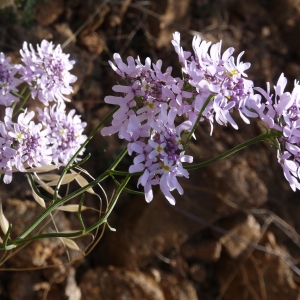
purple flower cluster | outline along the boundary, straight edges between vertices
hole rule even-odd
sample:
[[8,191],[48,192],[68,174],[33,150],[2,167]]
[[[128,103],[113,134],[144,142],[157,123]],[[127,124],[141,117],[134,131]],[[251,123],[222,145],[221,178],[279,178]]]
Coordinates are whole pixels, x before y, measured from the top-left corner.
[[[62,163],[67,164],[72,157],[77,151],[82,143],[84,143],[87,137],[83,134],[84,128],[88,125],[84,122],[81,122],[80,116],[75,114],[75,109],[72,110],[67,114],[65,109],[66,105],[62,102],[49,108],[47,106],[44,110],[38,109],[38,118],[41,123],[44,127],[48,129],[49,134],[47,136],[51,151],[52,161],[56,164]],[[81,156],[83,154],[84,150],[82,150],[80,154]]]
[[51,152],[48,146],[47,135],[49,131],[47,128],[42,131],[42,124],[35,124],[32,120],[34,116],[34,112],[29,113],[26,111],[20,114],[16,123],[12,121],[12,114],[13,110],[10,108],[6,108],[4,122],[0,122],[0,126],[1,162],[0,166],[5,171],[4,182],[6,183],[10,183],[12,179],[12,174],[13,170],[18,170],[22,172],[26,172],[25,168],[34,166],[39,167],[49,165],[51,164]]
[[256,88],[264,97],[266,100],[264,113],[260,113],[260,118],[271,128],[280,132],[282,132],[282,136],[278,139],[279,143],[278,150],[278,163],[282,166],[285,176],[293,190],[300,189],[300,184],[299,180],[300,176],[300,100],[300,87],[299,83],[295,81],[295,84],[292,93],[284,92],[287,82],[287,80],[282,73],[275,87],[275,95],[271,95],[269,84],[268,85],[267,92],[261,88]]
[[[151,62],[149,58],[146,61],[144,66],[139,59],[135,60],[131,57],[127,58],[128,66],[123,62],[118,54],[114,54],[114,59],[117,66],[110,62],[113,69],[123,78],[129,83],[125,86],[121,85],[115,85],[112,90],[122,93],[124,96],[107,96],[104,100],[108,103],[121,106],[113,116],[112,126],[103,128],[101,132],[104,135],[110,135],[118,132],[120,138],[129,141],[128,150],[130,155],[134,154],[135,157],[132,165],[128,170],[133,173],[143,171],[143,175],[140,177],[139,182],[144,188],[147,202],[151,201],[153,197],[152,188],[153,185],[159,184],[167,199],[173,204],[176,202],[170,192],[176,188],[181,194],[183,191],[176,178],[178,176],[188,177],[188,173],[182,166],[182,162],[192,162],[192,157],[185,155],[181,138],[182,135],[186,130],[191,129],[192,123],[189,121],[184,122],[178,126],[175,126],[174,121],[178,110],[174,107],[170,107],[170,102],[176,102],[176,91],[180,90],[183,83],[181,79],[171,77],[172,68],[168,68],[164,74],[161,70],[162,62],[159,61],[151,66]],[[180,96],[187,97],[192,97],[192,93],[182,91]]]
[[0,105],[9,106],[10,106],[14,103],[19,101],[19,99],[11,93],[13,92],[17,93],[18,91],[17,87],[22,81],[14,76],[17,74],[18,70],[21,66],[17,65],[12,65],[9,63],[11,59],[9,58],[11,57],[5,58],[5,57],[4,53],[0,52]]
[[256,117],[257,105],[253,98],[253,82],[242,77],[248,76],[244,73],[250,67],[250,63],[245,63],[241,62],[241,58],[244,52],[239,54],[235,64],[233,56],[234,48],[228,48],[221,56],[221,42],[211,45],[211,42],[201,41],[201,37],[194,37],[192,45],[194,52],[193,56],[190,52],[183,51],[180,45],[180,33],[174,33],[172,43],[179,57],[179,60],[182,66],[182,71],[185,76],[185,83],[192,87],[194,96],[193,101],[186,99],[180,101],[178,109],[179,115],[186,114],[187,118],[194,123],[208,96],[213,96],[212,99],[205,108],[203,115],[203,119],[205,118],[209,120],[211,124],[211,132],[212,134],[214,118],[220,125],[231,124],[235,129],[239,129],[237,125],[230,114],[236,108],[242,118],[246,123],[250,123],[247,117]]
[[[130,173],[142,172],[138,182],[144,187],[146,200],[151,201],[153,197],[152,186],[159,184],[162,191],[172,205],[176,202],[170,192],[176,188],[181,195],[183,191],[176,177],[188,177],[188,173],[182,166],[183,162],[192,162],[193,158],[185,154],[184,143],[182,139],[185,133],[190,133],[203,107],[204,109],[201,120],[208,119],[213,126],[214,118],[221,126],[229,123],[237,130],[237,126],[230,114],[233,109],[237,109],[244,121],[249,122],[246,117],[256,117],[259,109],[252,87],[252,82],[243,78],[245,70],[249,68],[250,64],[241,62],[239,56],[236,65],[232,56],[233,48],[228,49],[221,57],[220,52],[221,42],[210,47],[210,43],[202,42],[198,37],[193,40],[194,56],[180,48],[180,38],[179,33],[175,33],[172,42],[179,57],[184,75],[183,79],[171,77],[171,66],[165,72],[161,71],[162,62],[152,63],[148,57],[143,65],[139,59],[127,58],[127,64],[122,61],[119,54],[114,55],[115,64],[109,62],[114,71],[126,81],[126,85],[113,85],[114,92],[122,93],[122,96],[106,96],[105,101],[110,104],[119,105],[119,109],[113,116],[112,125],[102,129],[102,135],[110,135],[118,132],[119,137],[128,141],[128,151],[130,155],[134,155],[133,165],[129,168]],[[176,116],[185,116],[187,120],[175,126]],[[211,98],[206,107],[205,102]]]
[[69,95],[73,90],[70,84],[75,82],[77,78],[69,72],[73,67],[74,61],[69,61],[69,55],[63,53],[59,44],[54,49],[54,45],[50,42],[43,40],[40,45],[37,46],[37,51],[35,51],[31,44],[29,45],[24,41],[23,48],[20,52],[24,66],[19,70],[22,76],[21,79],[28,83],[32,92],[31,94],[33,98],[37,98],[46,105],[50,102],[55,101],[59,101],[69,100],[63,95]]
[[[26,172],[27,168],[47,166],[53,164],[67,164],[71,158],[75,154],[87,137],[82,133],[87,123],[81,122],[80,116],[76,115],[74,109],[67,113],[64,101],[68,99],[63,95],[69,95],[72,91],[71,85],[77,78],[69,72],[74,63],[68,59],[69,55],[64,54],[60,46],[55,47],[52,43],[44,40],[36,51],[25,42],[21,51],[23,65],[10,64],[10,58],[5,58],[4,54],[0,52],[0,105],[7,106],[4,119],[0,124],[0,165],[5,183],[10,183],[12,179],[12,172],[17,171]],[[18,94],[18,86],[22,83],[30,87],[32,98],[36,97],[48,107],[50,101],[57,101],[55,105],[39,110],[38,118],[40,123],[33,122],[35,113],[21,109],[16,122],[13,120],[14,106],[19,101]]]

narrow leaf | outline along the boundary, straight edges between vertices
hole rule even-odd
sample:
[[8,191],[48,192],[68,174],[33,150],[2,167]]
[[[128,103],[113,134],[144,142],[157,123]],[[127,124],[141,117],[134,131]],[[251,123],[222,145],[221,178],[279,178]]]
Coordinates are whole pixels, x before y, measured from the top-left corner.
[[41,174],[43,175],[38,175],[38,177],[40,180],[47,181],[52,181],[56,180],[60,178],[60,175],[56,174]]
[[3,212],[2,205],[2,201],[0,201],[0,226],[4,234],[6,234],[8,230],[9,226],[9,223],[5,216]]
[[[69,204],[67,205],[63,205],[56,208],[58,210],[70,212],[78,212],[79,208],[79,205],[77,204]],[[83,206],[81,206],[81,211],[89,209],[89,207]]]
[[[47,186],[48,185],[44,182],[40,180],[35,179],[36,181],[39,185],[41,187],[46,191],[52,195],[54,195],[54,191],[51,187]],[[61,199],[61,196],[58,195],[58,198]]]
[[[67,184],[73,181],[78,175],[77,173],[73,174],[66,174],[63,179],[61,183],[62,185]],[[50,182],[46,183],[47,186],[56,186],[58,184],[59,178],[55,180]]]
[[[78,184],[82,187],[87,186],[89,183],[84,177],[79,174],[77,175],[79,176],[75,177],[75,178]],[[92,188],[89,188],[87,191],[87,192],[92,194],[96,194]]]
[[29,179],[28,177],[28,181],[30,185],[32,192],[33,198],[34,196],[35,201],[43,207],[46,208],[45,202],[43,198],[42,198],[35,192],[33,188],[30,180]]
[[71,239],[63,237],[61,237],[62,242],[69,248],[73,250],[76,250],[82,252],[76,243]]
[[42,173],[48,172],[53,170],[58,169],[58,166],[54,165],[48,165],[50,166],[46,166],[34,168],[30,168],[26,169],[27,172]]

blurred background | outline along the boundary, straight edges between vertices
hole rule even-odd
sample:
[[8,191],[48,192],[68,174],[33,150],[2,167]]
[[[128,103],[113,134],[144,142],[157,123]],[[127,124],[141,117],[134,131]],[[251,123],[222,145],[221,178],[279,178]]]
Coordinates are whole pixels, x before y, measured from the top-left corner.
[[[31,299],[146,300],[291,300],[300,299],[300,258],[299,251],[300,201],[299,192],[294,193],[285,179],[276,157],[276,149],[267,143],[255,145],[209,167],[190,172],[190,179],[180,181],[185,191],[184,195],[176,197],[176,207],[171,206],[159,191],[155,190],[154,200],[148,205],[142,196],[122,195],[108,222],[118,231],[112,232],[107,229],[101,239],[95,242],[88,256],[72,254],[70,263],[64,246],[58,239],[32,242],[9,257],[3,252],[0,276],[0,300],[23,300]],[[243,61],[252,63],[247,73],[255,86],[266,87],[266,81],[275,84],[283,71],[288,78],[290,91],[300,76],[300,2],[296,0],[120,0],[0,0],[0,51],[11,57],[14,63],[20,62],[19,50],[24,42],[32,43],[34,47],[44,39],[60,44],[76,63],[72,73],[78,77],[68,109],[74,108],[88,124],[86,134],[90,132],[111,109],[104,102],[104,96],[113,94],[111,87],[121,80],[111,69],[107,61],[117,52],[125,59],[129,56],[144,58],[150,57],[153,62],[162,59],[164,68],[172,65],[174,74],[180,76],[180,67],[177,56],[170,42],[174,31],[180,31],[184,50],[191,50],[191,41],[196,34],[203,39],[215,43],[222,39],[223,51],[230,47],[235,47],[235,57],[244,50]],[[211,125],[204,123],[196,130],[197,140],[192,142],[189,150],[200,161],[211,158],[262,132],[264,128],[254,120],[248,126],[236,117],[240,130],[215,125],[213,136],[209,136]],[[27,180],[23,174],[16,174],[12,184],[6,185],[1,182],[1,195],[5,216],[15,225],[13,235],[21,232],[43,211],[33,199]],[[86,149],[93,155],[83,167],[94,177],[105,170],[125,145],[115,136],[103,139],[98,133]],[[76,223],[74,214],[61,212],[54,221],[61,230],[69,230]],[[108,182],[103,186],[109,197],[115,188],[112,182]],[[31,110],[39,105],[35,99],[27,103]],[[86,201],[94,206],[96,200],[88,194]],[[128,157],[121,166],[125,171],[131,161]]]

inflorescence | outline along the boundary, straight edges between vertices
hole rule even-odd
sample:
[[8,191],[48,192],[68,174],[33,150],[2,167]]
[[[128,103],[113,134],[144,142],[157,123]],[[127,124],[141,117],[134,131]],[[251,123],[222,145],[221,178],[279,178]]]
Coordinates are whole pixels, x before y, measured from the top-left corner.
[[[172,42],[182,67],[183,78],[175,78],[171,76],[172,68],[168,67],[164,73],[161,69],[162,61],[153,64],[148,57],[143,65],[139,59],[127,57],[127,64],[123,62],[119,54],[114,55],[115,63],[109,62],[114,71],[123,78],[126,84],[113,86],[113,91],[121,93],[121,96],[109,96],[105,98],[106,103],[118,105],[119,109],[113,116],[112,125],[102,129],[102,135],[109,135],[118,133],[119,137],[128,141],[128,153],[134,156],[133,162],[128,171],[132,173],[142,172],[137,185],[143,185],[147,202],[151,201],[153,197],[152,186],[157,184],[172,205],[176,202],[170,192],[176,188],[181,195],[183,191],[176,177],[188,177],[188,171],[183,167],[182,162],[192,163],[193,158],[185,153],[185,146],[188,141],[186,136],[193,136],[194,130],[198,123],[207,119],[211,125],[211,135],[213,131],[214,122],[225,126],[229,123],[233,128],[239,129],[231,115],[234,110],[238,111],[240,116],[244,122],[249,123],[249,118],[259,118],[267,124],[270,129],[278,131],[278,139],[280,146],[278,150],[278,161],[282,165],[285,175],[293,190],[300,189],[299,177],[300,173],[300,132],[298,128],[300,124],[299,113],[299,86],[296,82],[292,94],[283,92],[286,82],[285,76],[281,76],[275,89],[276,93],[274,102],[269,91],[253,87],[253,82],[246,79],[246,70],[250,67],[250,63],[243,63],[241,59],[243,52],[238,55],[236,62],[233,57],[234,48],[229,48],[221,55],[221,42],[212,45],[199,37],[195,37],[192,44],[193,52],[184,51],[180,44],[180,34],[175,31]],[[183,117],[184,121],[176,125],[181,118],[176,117]],[[263,101],[261,95],[267,100]],[[260,94],[254,92],[259,90]]]
[[[126,140],[128,153],[134,158],[128,173],[139,175],[138,184],[144,188],[146,202],[153,200],[153,186],[158,185],[169,202],[175,205],[175,199],[171,192],[176,189],[182,195],[183,189],[176,178],[190,176],[183,163],[193,163],[193,157],[185,154],[187,145],[199,123],[208,120],[211,126],[212,135],[215,122],[226,127],[229,123],[233,128],[239,129],[231,114],[236,109],[243,121],[248,124],[251,118],[260,118],[274,134],[278,150],[278,162],[282,166],[285,176],[293,190],[300,189],[300,84],[296,82],[292,93],[284,92],[287,80],[282,73],[275,88],[275,95],[271,95],[269,84],[266,90],[253,86],[253,82],[247,79],[246,71],[251,65],[241,61],[243,52],[239,54],[236,61],[232,55],[235,50],[231,47],[221,54],[221,42],[212,45],[199,37],[195,37],[192,44],[193,52],[184,51],[180,44],[180,34],[175,31],[172,42],[182,68],[182,78],[173,77],[171,66],[162,72],[162,60],[152,63],[149,57],[142,63],[139,58],[128,57],[125,64],[119,54],[114,54],[114,62],[108,61],[112,68],[123,80],[124,84],[113,85],[113,90],[119,96],[105,96],[105,102],[119,107],[115,113],[110,126],[102,128],[101,133],[105,136],[118,133],[119,138]],[[44,40],[36,50],[25,42],[21,51],[22,64],[10,64],[10,59],[0,52],[0,104],[6,106],[4,121],[0,121],[0,163],[5,183],[11,183],[13,171],[26,172],[28,168],[67,164],[87,138],[82,132],[86,125],[73,110],[67,113],[65,102],[72,91],[71,85],[77,78],[69,72],[74,64],[60,47]],[[14,110],[19,99],[23,100],[26,88],[33,99],[37,99],[45,105],[44,109],[38,108],[37,124],[34,120],[35,113],[24,110],[20,105],[18,119],[14,120]],[[22,84],[26,86],[20,94],[19,89]]]
[[[4,119],[0,123],[0,167],[4,176],[3,181],[9,184],[12,180],[12,173],[16,171],[25,172],[29,168],[42,167],[54,164],[58,166],[62,164],[66,165],[87,137],[82,133],[87,123],[81,122],[80,116],[75,115],[75,109],[67,113],[64,101],[69,99],[65,96],[73,92],[71,85],[77,78],[69,72],[72,68],[74,63],[68,59],[69,55],[64,54],[60,46],[55,47],[51,42],[44,40],[37,47],[37,51],[25,42],[21,51],[22,60],[23,64],[10,64],[10,58],[5,58],[4,54],[0,52],[0,104],[6,106]],[[34,119],[35,113],[21,107],[16,121],[12,118],[18,101],[30,96],[37,99],[47,106],[44,110],[38,108],[37,124]],[[24,91],[19,94],[19,86],[28,87],[30,91],[28,95],[24,96]],[[49,103],[55,101],[55,105],[49,106]]]

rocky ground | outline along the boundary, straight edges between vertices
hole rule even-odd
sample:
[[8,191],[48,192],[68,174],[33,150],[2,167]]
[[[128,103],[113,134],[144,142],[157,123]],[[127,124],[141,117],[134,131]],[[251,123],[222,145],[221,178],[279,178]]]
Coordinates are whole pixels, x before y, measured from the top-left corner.
[[[106,230],[102,238],[91,246],[86,256],[77,251],[70,251],[71,263],[67,262],[66,249],[58,239],[33,242],[13,253],[3,253],[0,277],[0,298],[4,300],[41,299],[99,300],[110,299],[192,300],[196,299],[211,300],[300,300],[300,276],[299,264],[300,194],[291,190],[276,159],[276,150],[268,144],[257,144],[225,160],[190,174],[190,180],[181,181],[185,191],[183,197],[177,197],[176,207],[170,206],[157,189],[153,202],[148,205],[141,196],[122,195],[109,221],[117,232]],[[204,39],[214,42],[223,39],[223,49],[233,46],[237,54],[245,50],[243,60],[250,62],[249,77],[258,86],[265,87],[266,82],[275,83],[283,71],[293,86],[293,80],[300,78],[300,3],[296,0],[213,0],[154,0],[150,1],[128,0],[58,0],[16,1],[2,0],[0,14],[0,49],[16,61],[20,59],[18,51],[24,41],[37,45],[43,38],[62,44],[65,50],[76,63],[73,73],[79,78],[75,85],[72,105],[88,124],[87,132],[91,131],[110,109],[104,102],[105,95],[112,94],[111,88],[119,79],[112,71],[107,62],[116,51],[123,57],[139,55],[142,60],[149,56],[154,61],[161,58],[165,67],[172,65],[175,73],[179,71],[178,61],[170,42],[174,30],[180,31],[185,49],[190,49],[193,36],[198,34]],[[43,211],[33,198],[25,177],[17,173],[15,182],[8,186],[1,183],[1,196],[6,218],[15,225],[13,234],[21,233],[27,225]],[[239,132],[229,127],[215,127],[213,137],[209,136],[209,124],[204,124],[197,132],[197,142],[193,142],[190,151],[201,154],[202,158],[211,158],[260,133],[262,129],[258,123],[252,122],[250,126],[239,122]],[[98,134],[86,149],[93,155],[84,167],[94,176],[104,170],[123,144],[115,137],[103,138]],[[73,214],[60,212],[54,219],[60,230],[70,230],[77,221]],[[115,187],[109,182],[104,188],[110,195]],[[82,239],[78,243],[83,249],[90,241]],[[96,201],[90,194],[85,200],[92,205]],[[29,101],[29,106],[33,109],[37,102]]]

